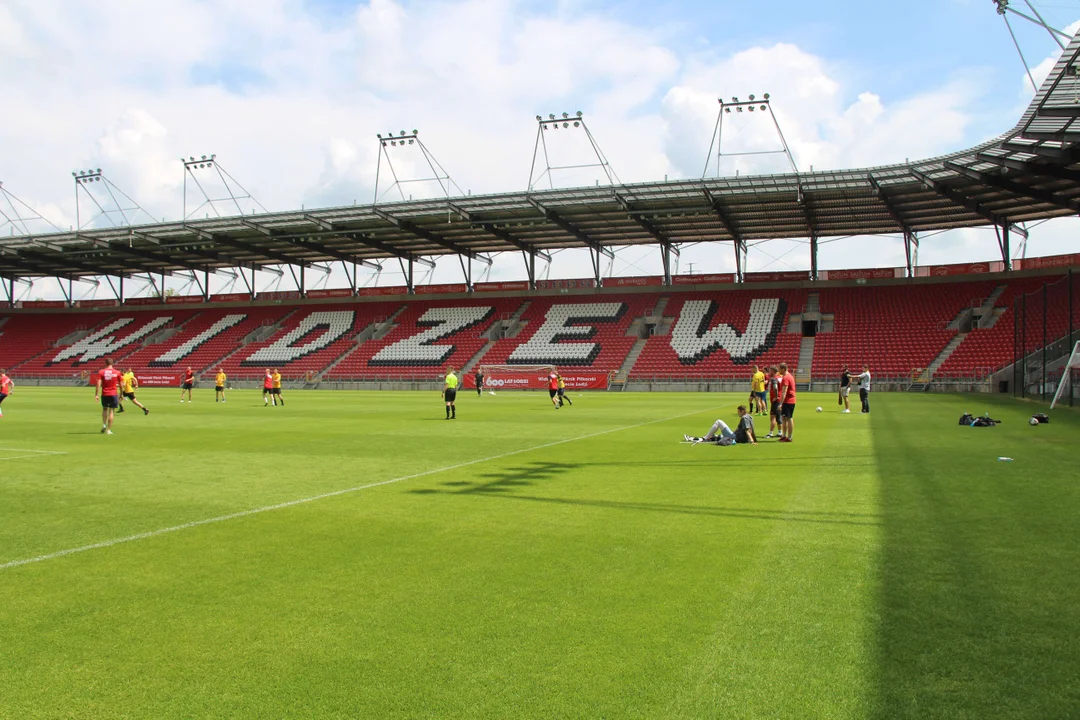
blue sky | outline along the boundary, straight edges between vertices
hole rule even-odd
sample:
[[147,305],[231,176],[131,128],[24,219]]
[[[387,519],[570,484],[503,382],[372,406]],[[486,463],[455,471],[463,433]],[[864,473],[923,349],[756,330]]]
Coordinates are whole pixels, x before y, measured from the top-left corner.
[[[1009,129],[1029,99],[1022,65],[990,0],[912,0],[906,3],[842,1],[670,2],[575,0],[174,0],[137,7],[120,0],[75,6],[62,0],[9,0],[0,7],[0,80],[19,106],[0,127],[0,181],[61,227],[76,223],[70,170],[98,166],[156,218],[178,219],[183,212],[180,156],[211,153],[270,210],[371,201],[379,131],[415,127],[461,187],[474,193],[524,189],[539,113],[581,110],[621,180],[629,182],[700,175],[715,117],[715,97],[768,91],[802,169],[880,164],[956,150]],[[899,264],[902,254],[895,238],[829,244],[822,257],[823,267]],[[967,230],[924,243],[924,262],[992,258],[993,233]],[[753,249],[751,267],[772,270],[806,266],[806,256],[798,241]],[[1031,254],[1075,251],[1075,227],[1066,222],[1039,227],[1033,235]],[[1012,22],[1031,65],[1045,67],[1057,50],[1046,33],[1016,18]],[[683,257],[701,272],[730,270],[729,252],[697,246]],[[1059,28],[1080,19],[1080,0],[1045,0],[1035,4]],[[658,271],[658,254],[623,252],[610,270],[617,275]],[[586,275],[587,260],[564,252],[550,270],[552,276]],[[731,127],[731,142],[767,142],[758,127]],[[520,275],[518,257],[496,262],[493,277]],[[441,263],[432,280],[456,280],[453,264]],[[418,170],[418,159],[401,156],[401,171]],[[581,148],[569,141],[561,151],[571,160]],[[588,177],[571,177],[565,183],[593,183]]]

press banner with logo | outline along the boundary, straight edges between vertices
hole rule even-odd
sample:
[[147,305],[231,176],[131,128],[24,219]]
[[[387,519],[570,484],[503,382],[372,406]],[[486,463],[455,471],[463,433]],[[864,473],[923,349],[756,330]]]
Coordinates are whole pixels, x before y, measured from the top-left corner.
[[330,289],[313,289],[307,291],[307,298],[312,299],[337,298],[345,298],[354,296],[352,288],[332,288]]
[[[147,374],[138,374],[136,378],[140,387],[178,387],[180,384],[180,376],[176,374],[165,374],[149,373]],[[88,385],[92,387],[97,385],[98,379],[98,372],[96,371],[88,375]]]
[[735,274],[707,274],[705,275],[678,275],[672,276],[672,285],[678,285],[718,284],[733,284],[736,279]]
[[[512,372],[501,371],[489,373],[484,379],[484,385],[487,390],[546,390],[549,386],[549,378],[547,374],[523,372]],[[579,372],[563,373],[563,379],[568,390],[607,390],[609,383],[609,372]],[[469,372],[462,380],[463,388],[476,390],[475,375]]]

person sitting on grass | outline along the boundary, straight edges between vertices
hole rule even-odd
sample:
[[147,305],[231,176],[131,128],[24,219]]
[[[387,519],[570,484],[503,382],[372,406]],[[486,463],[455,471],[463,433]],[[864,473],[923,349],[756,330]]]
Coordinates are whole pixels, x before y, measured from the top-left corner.
[[730,427],[721,419],[716,420],[706,435],[702,437],[695,437],[684,434],[684,440],[695,445],[701,443],[712,443],[723,446],[738,444],[745,444],[758,445],[755,434],[753,418],[744,405],[740,405],[737,409],[739,420],[736,430],[732,431]]

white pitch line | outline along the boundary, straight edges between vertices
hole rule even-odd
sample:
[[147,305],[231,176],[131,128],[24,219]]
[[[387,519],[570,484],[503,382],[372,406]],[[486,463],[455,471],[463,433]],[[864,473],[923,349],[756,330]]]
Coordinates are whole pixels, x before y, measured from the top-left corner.
[[349,494],[373,488],[428,476],[568,443],[673,420],[710,411],[717,408],[709,408],[666,418],[634,424],[534,446],[431,470],[280,503],[190,522],[119,538],[112,539],[42,555],[0,564],[0,571],[98,549],[102,549],[205,525],[214,524]]
[[27,453],[25,454],[12,456],[0,457],[0,461],[29,458],[38,458],[49,457],[68,454],[67,452],[47,451],[27,449],[7,448],[0,447],[0,452],[8,452]]

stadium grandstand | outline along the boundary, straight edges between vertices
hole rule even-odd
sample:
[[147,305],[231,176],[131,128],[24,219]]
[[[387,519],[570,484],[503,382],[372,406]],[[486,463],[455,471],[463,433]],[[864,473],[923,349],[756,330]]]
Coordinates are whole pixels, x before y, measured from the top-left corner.
[[[431,386],[448,364],[469,371],[479,366],[555,364],[579,374],[589,387],[644,389],[720,388],[745,380],[749,365],[796,361],[798,381],[806,386],[832,381],[843,364],[867,363],[875,369],[879,389],[1027,390],[1035,380],[1017,373],[1018,360],[1054,348],[1038,372],[1038,390],[1045,393],[1047,369],[1067,355],[1080,314],[1073,268],[1080,266],[1080,255],[1015,260],[1011,244],[1029,222],[1074,215],[1080,210],[1080,110],[1072,87],[1080,55],[1080,40],[1072,39],[1014,129],[975,148],[928,160],[865,169],[671,181],[402,202],[7,237],[0,241],[0,273],[8,306],[0,317],[0,357],[22,382],[80,382],[106,354],[135,369],[145,384],[176,384],[180,370],[192,365],[204,379],[223,366],[234,381],[257,380],[266,366],[278,366],[289,381],[310,387]],[[818,245],[824,238],[897,234],[904,237],[907,263],[897,268],[818,270]],[[919,237],[934,231],[988,226],[998,232],[999,260],[927,267],[916,264]],[[354,280],[357,266],[399,260],[407,283],[400,287],[308,289],[304,271],[338,262]],[[114,297],[91,300],[18,301],[14,289],[19,278],[106,278]],[[805,272],[752,272],[745,266],[748,241],[807,237],[811,268]],[[682,243],[719,243],[735,254],[737,272],[727,275],[673,275],[672,259]],[[616,247],[656,245],[665,273],[654,277],[602,277],[600,260]],[[593,276],[574,280],[538,280],[535,261],[560,248],[583,248],[592,254]],[[125,279],[187,273],[203,291],[195,296],[126,297]],[[519,282],[473,282],[472,264],[490,262],[491,253],[522,253],[528,275]],[[414,284],[414,268],[444,254],[459,256],[464,276],[461,284]],[[256,292],[254,271],[287,266],[297,281],[295,291]],[[211,295],[209,275],[222,270],[240,274],[249,292]],[[1044,298],[1038,319],[1024,298],[1054,286],[1054,301]]]

